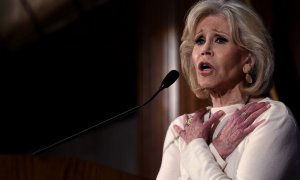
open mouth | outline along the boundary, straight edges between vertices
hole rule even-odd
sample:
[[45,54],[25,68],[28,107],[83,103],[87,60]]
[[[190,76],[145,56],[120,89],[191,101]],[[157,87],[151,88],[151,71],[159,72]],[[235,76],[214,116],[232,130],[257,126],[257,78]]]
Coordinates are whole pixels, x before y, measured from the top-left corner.
[[204,71],[209,70],[213,68],[211,64],[205,62],[201,62],[198,67],[200,71]]

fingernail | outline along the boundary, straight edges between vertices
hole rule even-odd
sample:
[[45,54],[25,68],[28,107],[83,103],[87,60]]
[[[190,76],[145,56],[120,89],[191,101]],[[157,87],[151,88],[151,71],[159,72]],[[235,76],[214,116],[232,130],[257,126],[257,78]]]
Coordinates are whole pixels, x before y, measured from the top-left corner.
[[173,125],[173,127],[176,131],[177,130],[180,128],[176,125]]
[[261,124],[265,122],[267,120],[265,119],[261,120],[257,123]]
[[217,112],[219,114],[217,115],[221,115],[225,114],[225,112],[221,110]]

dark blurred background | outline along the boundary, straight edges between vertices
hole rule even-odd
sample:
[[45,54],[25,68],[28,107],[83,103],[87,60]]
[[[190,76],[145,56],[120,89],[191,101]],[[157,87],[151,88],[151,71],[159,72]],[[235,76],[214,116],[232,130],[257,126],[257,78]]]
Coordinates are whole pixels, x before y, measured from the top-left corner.
[[[21,9],[28,17],[28,21],[14,23],[15,29],[7,32],[1,42],[2,80],[2,101],[1,140],[4,144],[0,148],[1,153],[17,153],[31,151],[54,140],[65,137],[136,105],[136,59],[135,55],[136,27],[135,9],[132,3],[122,0],[118,1],[66,1],[59,6],[50,13],[41,17],[43,12],[37,12],[34,5],[34,1],[15,1],[18,8],[11,6],[12,10]],[[40,11],[47,11],[40,0]],[[49,1],[49,7],[56,2]],[[13,14],[9,10],[7,14]],[[30,26],[31,31],[27,30]]]
[[[0,154],[27,154],[91,126],[146,101],[157,89],[162,78],[171,69],[179,69],[178,49],[186,11],[196,0],[161,1],[113,0],[63,0],[59,1],[45,0],[38,1],[30,0],[1,0],[0,5],[0,48],[1,70],[1,97]],[[67,148],[62,148],[51,154],[75,154],[79,157],[83,154],[91,154],[88,159],[97,159],[97,162],[148,177],[154,178],[160,165],[162,144],[168,124],[177,115],[194,110],[205,103],[197,100],[191,93],[182,78],[174,91],[178,92],[177,106],[173,109],[167,105],[172,105],[172,97],[168,91],[164,93],[144,110],[128,117],[128,124],[118,124],[118,128],[114,129],[114,124],[105,125],[96,130],[100,133],[89,138],[91,144],[100,144],[94,149],[88,148],[84,150],[80,142]],[[276,60],[274,79],[273,98],[283,101],[293,112],[299,124],[300,115],[298,110],[300,69],[300,42],[299,4],[297,0],[284,2],[272,0],[261,1],[255,0],[246,1],[259,12],[273,37]],[[109,156],[129,156],[124,160],[117,159],[110,163]],[[122,146],[109,145],[104,143],[122,144]],[[102,142],[111,137],[114,141]],[[129,171],[125,164],[131,164]],[[170,111],[174,112],[171,116]]]

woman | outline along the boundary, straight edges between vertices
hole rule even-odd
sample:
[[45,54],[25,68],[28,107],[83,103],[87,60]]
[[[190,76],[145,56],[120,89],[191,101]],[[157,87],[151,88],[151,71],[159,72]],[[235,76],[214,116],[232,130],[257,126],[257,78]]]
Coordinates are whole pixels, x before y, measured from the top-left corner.
[[204,0],[195,4],[189,12],[182,38],[182,43],[180,48],[182,71],[191,89],[198,98],[209,98],[213,107],[203,108],[196,112],[191,114],[180,116],[171,123],[167,132],[164,145],[162,163],[156,180],[194,179],[201,180],[230,179],[272,180],[299,179],[300,165],[300,145],[299,130],[289,109],[281,102],[273,100],[266,96],[270,90],[274,65],[271,39],[258,15],[250,8],[238,1],[212,0]]

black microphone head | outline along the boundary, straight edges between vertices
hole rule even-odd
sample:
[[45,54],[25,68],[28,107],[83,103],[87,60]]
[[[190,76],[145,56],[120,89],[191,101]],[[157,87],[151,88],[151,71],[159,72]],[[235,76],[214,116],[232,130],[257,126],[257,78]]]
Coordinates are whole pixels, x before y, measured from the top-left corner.
[[161,88],[167,88],[171,85],[177,80],[179,76],[179,72],[175,70],[171,70],[165,77],[162,82],[161,84]]

